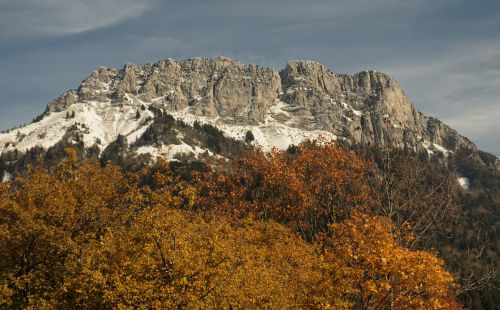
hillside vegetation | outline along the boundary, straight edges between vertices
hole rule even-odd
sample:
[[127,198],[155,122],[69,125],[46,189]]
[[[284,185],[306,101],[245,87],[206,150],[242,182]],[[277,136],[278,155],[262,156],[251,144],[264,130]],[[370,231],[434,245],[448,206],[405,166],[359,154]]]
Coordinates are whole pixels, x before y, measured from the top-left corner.
[[68,157],[51,169],[32,168],[14,180],[0,184],[0,306],[17,308],[231,308],[311,308],[334,309],[345,308],[368,309],[447,309],[462,308],[456,300],[460,287],[437,254],[420,248],[411,241],[426,235],[418,224],[425,219],[433,228],[436,224],[427,218],[395,216],[380,213],[382,200],[373,195],[369,164],[352,153],[328,144],[305,143],[288,151],[254,152],[231,162],[222,161],[188,166],[160,161],[150,167],[133,166],[127,171],[113,164],[102,165],[95,161],[78,162],[74,149],[67,149]]

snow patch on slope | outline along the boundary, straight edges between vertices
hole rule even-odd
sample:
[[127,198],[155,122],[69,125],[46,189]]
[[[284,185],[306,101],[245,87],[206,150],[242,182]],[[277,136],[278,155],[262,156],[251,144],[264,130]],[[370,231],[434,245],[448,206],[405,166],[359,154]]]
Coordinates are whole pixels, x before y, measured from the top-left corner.
[[138,155],[145,154],[150,154],[155,160],[160,157],[165,159],[169,161],[177,161],[176,156],[183,155],[192,156],[198,160],[199,156],[205,154],[211,156],[215,155],[211,151],[203,149],[198,146],[191,146],[183,142],[180,144],[172,144],[167,146],[162,144],[158,146],[143,146],[139,147],[136,151]]
[[447,149],[440,145],[435,143],[430,142],[429,140],[423,139],[421,143],[422,143],[422,145],[427,151],[429,155],[433,155],[435,150],[443,154],[445,156],[443,157],[448,157],[449,153],[452,153],[452,151],[447,150]]
[[0,153],[7,150],[12,151],[16,149],[21,152],[23,152],[35,146],[40,146],[47,149],[61,140],[66,130],[62,130],[60,129],[69,127],[68,123],[65,119],[65,112],[54,112],[45,117],[39,122],[22,127],[0,135]]
[[[152,121],[148,121],[148,117],[153,118],[153,113],[148,110],[140,110],[140,105],[149,105],[134,98],[128,98],[128,102],[121,104],[114,104],[110,102],[102,102],[92,101],[75,103],[66,110],[61,112],[52,112],[44,117],[40,121],[0,135],[0,153],[7,150],[13,151],[16,149],[20,152],[25,152],[33,147],[38,146],[48,149],[60,141],[72,126],[77,126],[82,135],[82,139],[86,147],[97,145],[101,151],[104,149],[120,135],[126,137],[129,143],[132,143],[142,135],[147,128],[151,125]],[[66,117],[74,112],[74,118]],[[136,115],[138,110],[140,114],[137,119]]]
[[265,151],[269,151],[275,147],[279,149],[286,149],[291,145],[298,145],[303,141],[309,139],[323,139],[331,141],[337,139],[337,136],[328,131],[320,130],[306,130],[297,128],[292,126],[293,120],[291,119],[284,123],[275,119],[283,116],[290,117],[290,114],[284,109],[289,106],[285,103],[277,100],[273,106],[267,111],[264,121],[256,125],[237,125],[224,123],[219,117],[214,118],[202,116],[196,116],[191,113],[191,108],[187,108],[181,111],[175,112],[168,111],[173,117],[186,123],[192,126],[196,120],[202,124],[209,124],[216,127],[220,130],[228,137],[243,141],[247,132],[251,131],[255,139],[252,143],[256,146],[261,148]]
[[2,179],[2,183],[4,183],[10,181],[12,179],[12,175],[9,172],[5,171],[4,172]]
[[464,177],[459,177],[457,180],[457,181],[462,188],[466,190],[468,190],[470,187],[470,182],[468,178]]

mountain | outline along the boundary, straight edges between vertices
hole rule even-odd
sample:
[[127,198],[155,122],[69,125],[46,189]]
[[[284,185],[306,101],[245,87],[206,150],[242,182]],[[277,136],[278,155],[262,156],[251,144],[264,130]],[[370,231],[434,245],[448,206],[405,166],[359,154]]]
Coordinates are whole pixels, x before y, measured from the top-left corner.
[[353,75],[335,74],[321,64],[310,61],[291,61],[280,71],[251,64],[246,66],[231,58],[220,57],[212,59],[195,58],[178,62],[171,58],[142,66],[127,64],[121,69],[101,67],[84,80],[77,89],[70,90],[48,104],[46,111],[31,124],[0,134],[0,154],[15,152],[22,154],[34,148],[50,149],[59,143],[68,144],[83,144],[84,148],[93,148],[94,152],[102,155],[119,137],[128,144],[129,155],[150,154],[154,157],[161,153],[172,159],[179,154],[190,154],[194,156],[217,153],[218,149],[212,149],[197,139],[190,138],[177,128],[171,129],[170,139],[144,141],[143,137],[156,123],[155,112],[167,113],[185,125],[207,124],[217,128],[224,136],[269,150],[273,147],[284,149],[305,139],[320,137],[365,145],[391,146],[445,157],[461,148],[476,153],[478,148],[469,140],[435,118],[425,116],[417,110],[394,79],[385,74],[374,71],[364,71]]
[[[218,156],[232,158],[259,147],[266,151],[272,148],[286,149],[306,139],[334,140],[357,151],[375,164],[376,179],[387,179],[395,191],[401,190],[404,200],[410,191],[431,188],[429,195],[440,198],[447,195],[450,187],[450,196],[443,198],[444,204],[456,198],[463,207],[460,223],[443,228],[443,235],[434,236],[432,247],[438,248],[452,270],[465,271],[464,279],[479,278],[462,299],[474,309],[493,309],[491,305],[499,304],[497,289],[500,279],[483,281],[482,275],[500,266],[499,247],[500,162],[497,157],[479,150],[476,145],[439,120],[424,115],[416,109],[395,80],[387,75],[376,71],[365,71],[352,75],[336,74],[320,64],[312,61],[290,61],[283,70],[242,64],[232,59],[221,57],[212,59],[195,58],[177,62],[171,58],[142,66],[127,64],[121,69],[101,67],[84,80],[77,89],[70,90],[48,103],[45,112],[28,125],[0,133],[0,176],[3,182],[23,172],[31,164],[41,164],[49,167],[65,156],[64,147],[72,146],[81,158],[97,157],[103,162],[110,161],[129,168],[133,163],[148,164],[161,155],[172,161],[188,162],[196,168],[197,160]],[[432,206],[441,202],[417,195],[419,202]],[[443,188],[442,177],[451,175],[453,185]],[[400,154],[387,160],[386,149]],[[486,282],[493,283],[491,290],[483,290]],[[383,151],[370,153],[375,147]]]

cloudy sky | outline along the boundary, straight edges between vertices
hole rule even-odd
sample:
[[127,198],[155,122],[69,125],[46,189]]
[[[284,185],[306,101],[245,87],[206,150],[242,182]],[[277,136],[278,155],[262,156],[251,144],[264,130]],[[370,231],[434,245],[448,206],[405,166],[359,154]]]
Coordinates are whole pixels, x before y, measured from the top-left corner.
[[383,71],[397,79],[410,98],[421,111],[444,121],[478,144],[485,150],[500,156],[500,0],[237,0],[4,0],[0,0],[0,130],[27,122],[44,110],[47,102],[70,88],[74,88],[98,66],[120,67],[127,62],[142,64],[169,57],[181,60],[192,57],[230,56],[244,62],[283,69],[288,59],[307,59],[319,61],[336,73],[354,73],[367,69]]

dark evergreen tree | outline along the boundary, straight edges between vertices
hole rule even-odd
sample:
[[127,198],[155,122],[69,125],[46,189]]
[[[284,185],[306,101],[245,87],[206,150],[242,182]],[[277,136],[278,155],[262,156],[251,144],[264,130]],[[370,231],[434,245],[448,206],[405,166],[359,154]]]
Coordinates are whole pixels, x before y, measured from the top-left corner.
[[255,138],[251,130],[249,130],[248,132],[247,130],[245,137],[245,141],[246,143],[250,143],[255,140]]
[[117,139],[115,141],[116,144],[120,147],[124,146],[125,142],[125,137],[124,139],[123,135],[119,134],[117,137]]

